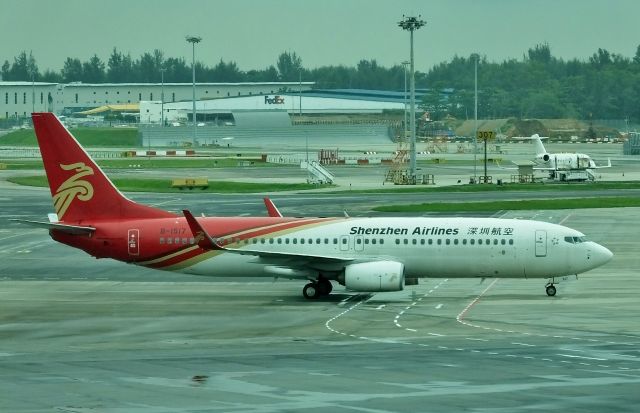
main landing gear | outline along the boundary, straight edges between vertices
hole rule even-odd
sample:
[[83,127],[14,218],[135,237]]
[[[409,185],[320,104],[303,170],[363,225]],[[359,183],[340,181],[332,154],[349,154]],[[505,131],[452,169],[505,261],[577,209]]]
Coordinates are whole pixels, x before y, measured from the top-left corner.
[[318,281],[313,281],[305,285],[303,289],[303,296],[308,299],[314,299],[318,298],[322,296],[326,296],[330,294],[332,290],[332,285],[330,281],[321,277]]

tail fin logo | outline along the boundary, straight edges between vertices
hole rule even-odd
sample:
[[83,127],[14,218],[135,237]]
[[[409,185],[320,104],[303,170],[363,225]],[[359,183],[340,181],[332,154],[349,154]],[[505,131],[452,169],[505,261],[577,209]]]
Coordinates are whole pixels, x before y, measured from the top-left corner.
[[94,190],[92,184],[85,180],[79,179],[94,174],[93,169],[87,166],[84,163],[80,162],[66,165],[62,164],[59,165],[61,169],[66,171],[75,170],[76,173],[61,184],[58,188],[53,196],[54,206],[59,219],[62,220],[67,210],[71,204],[76,198],[84,202],[91,200],[94,194]]

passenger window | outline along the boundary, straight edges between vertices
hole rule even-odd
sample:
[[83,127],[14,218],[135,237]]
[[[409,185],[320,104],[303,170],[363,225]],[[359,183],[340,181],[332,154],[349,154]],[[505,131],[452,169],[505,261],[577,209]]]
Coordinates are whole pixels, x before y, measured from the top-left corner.
[[425,239],[421,239],[420,242],[421,245],[424,245],[425,243]]
[[338,244],[338,239],[336,238],[333,239],[333,243],[334,245]]
[[381,245],[384,244],[384,239],[380,239],[380,243]]
[[316,244],[321,244],[321,239],[319,238],[316,239]]
[[437,239],[437,244],[440,245],[442,244],[442,240],[441,239]]
[[494,239],[493,242],[494,245],[498,245],[498,240],[496,239]]
[[359,238],[358,239],[357,237],[356,242],[359,246],[362,242],[363,241]]
[[327,238],[324,239],[324,244],[329,244],[329,239]]
[[501,239],[501,245],[505,245],[506,244],[506,240],[505,239]]
[[490,239],[486,239],[486,244],[489,245],[491,244],[491,240]]
[[188,239],[186,238],[182,238],[182,240],[181,240],[183,245],[186,245],[188,243]]
[[290,241],[289,238],[285,238],[285,244],[289,244]]
[[364,242],[367,246],[369,243],[369,239],[364,239]]
[[177,236],[174,240],[174,244],[179,244],[180,242],[180,238],[178,237]]
[[395,242],[398,246],[400,243],[400,239],[396,239]]
[[190,238],[189,241],[189,242],[191,245],[195,244],[195,240],[194,238]]
[[165,242],[164,236],[163,238],[162,236],[159,240],[159,241],[160,244],[164,244]]
[[446,239],[445,242],[446,245],[450,245],[450,241],[452,241],[450,239]]
[[261,238],[260,241],[261,244],[265,244],[266,240],[263,238]]
[[428,239],[428,244],[431,245],[433,244],[433,240],[432,239]]
[[167,244],[172,244],[172,238],[167,238]]
[[342,244],[347,244],[348,242],[347,238],[343,238],[345,239],[342,239]]
[[478,245],[482,245],[482,239],[479,239],[478,241]]
[[305,244],[305,239],[303,238],[300,239],[300,244]]
[[272,238],[269,239],[269,244],[273,244],[274,243],[274,239]]
[[462,240],[462,244],[465,245],[467,245],[467,239],[466,238]]
[[474,245],[475,243],[475,239],[470,239],[470,245]]
[[297,238],[293,238],[292,241],[293,244],[297,244]]
[[376,244],[377,240],[375,238],[371,240],[372,245],[373,244]]
[[414,237],[414,239],[412,239],[412,243],[413,245],[417,245],[417,241]]
[[457,245],[458,245],[458,241],[459,243],[458,239],[454,239],[454,244]]
[[509,245],[513,245],[514,243],[513,239],[509,239]]
[[280,238],[278,238],[277,241],[278,244],[282,244],[282,239]]
[[404,244],[407,245],[408,245],[408,239],[404,239]]
[[308,238],[308,243],[311,244],[313,244],[313,240],[310,238],[309,240]]

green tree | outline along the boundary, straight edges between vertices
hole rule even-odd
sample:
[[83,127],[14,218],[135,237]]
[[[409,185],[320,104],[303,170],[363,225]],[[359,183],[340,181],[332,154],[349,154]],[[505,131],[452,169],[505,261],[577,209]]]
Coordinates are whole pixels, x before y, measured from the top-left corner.
[[82,67],[83,81],[87,83],[103,83],[105,80],[105,65],[99,57],[95,53],[89,60],[88,62],[83,62]]
[[302,61],[300,57],[294,52],[291,53],[287,52],[282,52],[278,57],[277,63],[277,67],[279,75],[279,79],[282,81],[288,81],[290,82],[298,80],[302,69]]
[[84,79],[83,74],[82,62],[77,58],[73,58],[67,57],[64,63],[63,67],[61,71],[62,77],[64,82],[67,83],[82,81]]
[[120,52],[114,47],[114,48],[108,60],[107,64],[106,81],[113,83],[119,83],[130,82],[132,81],[131,77],[133,69],[133,65],[131,57],[129,54],[125,55]]

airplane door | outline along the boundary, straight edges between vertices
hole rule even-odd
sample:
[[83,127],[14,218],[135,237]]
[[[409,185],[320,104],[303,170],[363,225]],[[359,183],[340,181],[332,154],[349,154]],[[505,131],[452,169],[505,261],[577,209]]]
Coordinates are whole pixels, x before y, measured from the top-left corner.
[[135,256],[139,255],[139,230],[137,229],[129,229],[128,232],[128,251],[129,255],[131,255]]
[[545,230],[535,230],[535,257],[542,257],[546,256],[547,252],[547,234]]
[[349,249],[349,237],[348,235],[344,235],[340,237],[340,250],[343,251],[348,251]]
[[363,251],[364,247],[363,237],[362,235],[358,235],[354,237],[354,247],[355,251]]

